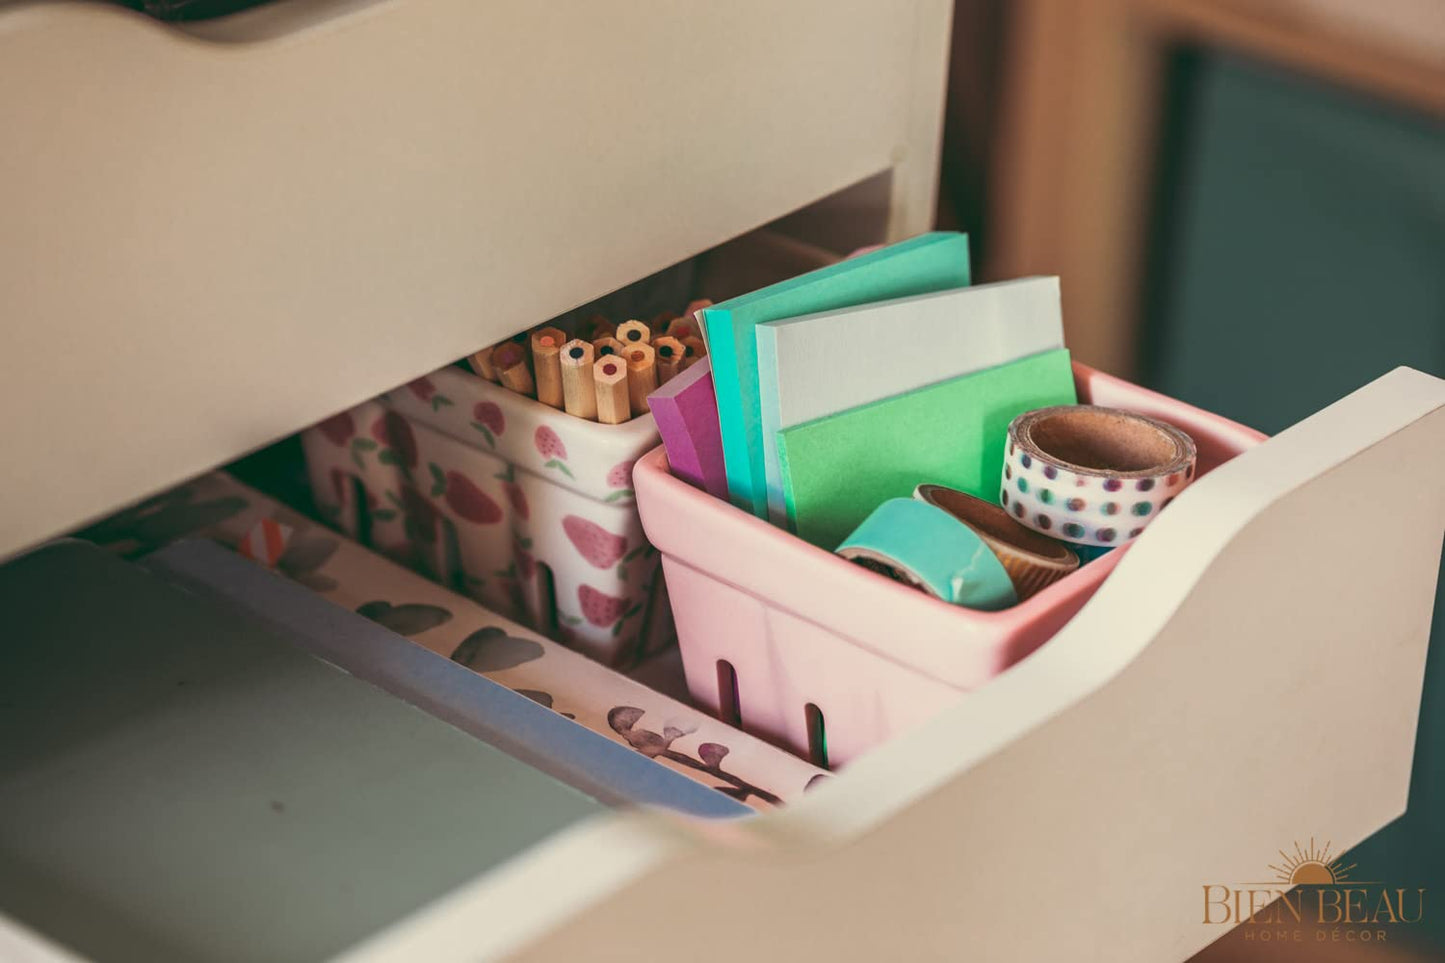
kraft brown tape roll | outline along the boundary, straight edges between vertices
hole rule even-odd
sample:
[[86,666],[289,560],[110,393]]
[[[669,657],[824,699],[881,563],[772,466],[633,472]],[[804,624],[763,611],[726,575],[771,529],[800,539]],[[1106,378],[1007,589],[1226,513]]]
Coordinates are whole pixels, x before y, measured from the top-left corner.
[[942,509],[975,531],[1000,560],[1012,581],[1020,602],[1080,567],[1080,559],[1066,546],[1019,523],[1002,507],[948,487],[925,483],[914,490],[914,497]]
[[999,501],[1018,521],[1046,535],[1079,545],[1113,547],[1132,541],[1194,478],[1197,456],[1195,442],[1181,430],[1162,421],[1120,409],[1086,405],[1063,405],[1033,410],[1016,417],[1009,427]]

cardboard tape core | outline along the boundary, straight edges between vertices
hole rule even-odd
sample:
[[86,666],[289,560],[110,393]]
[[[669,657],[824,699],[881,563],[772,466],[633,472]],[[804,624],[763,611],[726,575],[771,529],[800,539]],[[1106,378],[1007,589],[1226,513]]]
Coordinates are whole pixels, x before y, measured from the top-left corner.
[[1098,471],[1113,471],[1123,474],[1164,469],[1182,453],[1176,437],[1155,422],[1109,409],[1080,407],[1054,411],[1030,423],[1024,434],[1043,455],[1068,467]]

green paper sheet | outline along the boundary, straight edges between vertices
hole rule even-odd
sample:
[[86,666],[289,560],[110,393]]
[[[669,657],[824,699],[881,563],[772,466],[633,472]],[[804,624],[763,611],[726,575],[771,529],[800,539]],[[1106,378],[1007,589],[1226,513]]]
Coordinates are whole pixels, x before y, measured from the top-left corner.
[[814,545],[833,550],[880,504],[891,497],[909,497],[917,483],[938,483],[993,501],[998,498],[1008,423],[1022,411],[1077,401],[1068,349],[1055,349],[930,386],[781,431],[777,436],[789,519],[798,535]]
[[734,504],[763,518],[768,518],[759,393],[757,347],[753,328],[760,323],[857,305],[961,287],[969,283],[968,236],[947,231],[922,235],[776,284],[706,309],[703,317],[714,380],[730,498]]

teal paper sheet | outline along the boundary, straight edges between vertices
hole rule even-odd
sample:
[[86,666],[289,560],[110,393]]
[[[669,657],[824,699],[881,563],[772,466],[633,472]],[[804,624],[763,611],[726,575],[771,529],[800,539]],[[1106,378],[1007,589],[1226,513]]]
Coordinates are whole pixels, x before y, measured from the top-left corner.
[[935,231],[829,266],[708,308],[703,315],[718,405],[729,494],[734,504],[764,518],[768,516],[759,393],[756,325],[789,317],[966,286],[970,279],[967,235]]

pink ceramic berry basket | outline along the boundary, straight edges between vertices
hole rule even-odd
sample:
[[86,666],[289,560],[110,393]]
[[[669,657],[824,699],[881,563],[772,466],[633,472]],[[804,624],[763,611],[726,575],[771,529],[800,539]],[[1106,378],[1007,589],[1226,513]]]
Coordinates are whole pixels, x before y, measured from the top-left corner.
[[[1074,616],[1129,548],[1115,549],[1011,609],[991,613],[968,610],[928,597],[817,548],[673,477],[660,447],[639,460],[634,475],[644,527],[662,554],[689,690],[696,701],[731,723],[822,764],[840,765],[932,715],[962,692],[978,686],[1032,652]],[[1131,409],[1177,425],[1197,441],[1200,476],[1265,438],[1255,430],[1074,363],[1080,401]]]
[[656,552],[645,539],[630,484],[633,463],[660,440],[651,414],[615,426],[585,421],[493,384],[457,367],[447,367],[322,422],[302,434],[313,494],[321,512],[354,538],[423,573],[608,665],[624,666],[671,638],[671,619],[661,595]]

